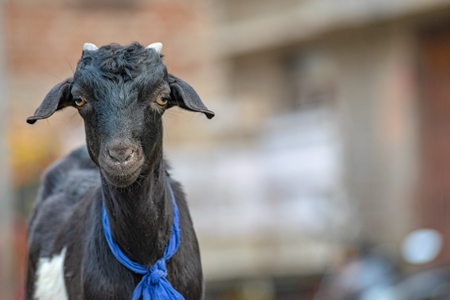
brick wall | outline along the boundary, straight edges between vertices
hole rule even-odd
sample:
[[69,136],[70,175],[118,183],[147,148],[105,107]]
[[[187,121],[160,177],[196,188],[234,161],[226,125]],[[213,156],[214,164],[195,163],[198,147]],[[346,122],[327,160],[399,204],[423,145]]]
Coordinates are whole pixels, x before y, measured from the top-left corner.
[[30,1],[15,2],[11,1],[6,3],[5,8],[6,35],[8,68],[16,74],[33,74],[47,72],[59,74],[70,73],[69,63],[74,66],[81,52],[81,48],[84,42],[89,41],[99,45],[115,42],[123,44],[138,41],[145,44],[160,40],[165,44],[164,52],[166,59],[175,70],[184,68],[190,64],[189,57],[195,51],[195,47],[191,47],[196,41],[195,36],[207,26],[208,21],[207,14],[199,1],[180,2],[174,1],[167,1],[163,2],[153,1],[139,3],[126,7],[79,5],[56,2],[43,5],[37,5]]

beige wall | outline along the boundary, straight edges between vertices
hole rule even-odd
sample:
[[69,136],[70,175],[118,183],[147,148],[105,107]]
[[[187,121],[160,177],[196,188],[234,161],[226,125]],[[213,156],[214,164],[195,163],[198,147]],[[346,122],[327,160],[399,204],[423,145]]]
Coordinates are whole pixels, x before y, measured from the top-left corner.
[[416,107],[417,84],[416,79],[416,68],[414,52],[414,33],[398,24],[390,24],[385,26],[351,33],[331,40],[327,48],[336,59],[336,70],[341,70],[339,77],[339,103],[342,121],[342,131],[345,147],[345,180],[350,198],[359,206],[360,216],[363,227],[361,237],[377,243],[388,243],[397,248],[403,237],[414,224],[412,219],[417,167],[417,145],[418,139]]

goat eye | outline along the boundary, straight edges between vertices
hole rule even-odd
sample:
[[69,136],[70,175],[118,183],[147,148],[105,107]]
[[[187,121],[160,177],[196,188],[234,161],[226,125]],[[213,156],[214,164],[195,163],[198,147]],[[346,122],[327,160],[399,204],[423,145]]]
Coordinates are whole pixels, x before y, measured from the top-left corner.
[[163,106],[167,105],[167,104],[170,99],[170,97],[166,95],[159,95],[156,100],[156,103],[161,106]]
[[85,105],[86,103],[85,99],[81,97],[78,97],[74,99],[75,104],[79,107],[81,107]]

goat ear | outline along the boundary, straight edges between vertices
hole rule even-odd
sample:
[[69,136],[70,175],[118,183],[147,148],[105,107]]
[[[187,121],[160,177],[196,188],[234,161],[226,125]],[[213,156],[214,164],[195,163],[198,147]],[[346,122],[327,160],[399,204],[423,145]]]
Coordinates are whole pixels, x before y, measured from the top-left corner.
[[43,101],[40,106],[36,110],[34,115],[30,117],[25,121],[30,124],[34,124],[37,120],[44,119],[49,117],[56,111],[70,105],[69,101],[71,97],[70,91],[70,87],[72,82],[72,78],[69,78],[53,87],[50,91],[45,97]]
[[201,112],[205,114],[208,119],[214,118],[215,114],[213,111],[207,109],[194,89],[188,84],[182,80],[170,74],[169,75],[169,83],[171,90],[171,99],[176,101],[178,106],[185,109],[196,112]]

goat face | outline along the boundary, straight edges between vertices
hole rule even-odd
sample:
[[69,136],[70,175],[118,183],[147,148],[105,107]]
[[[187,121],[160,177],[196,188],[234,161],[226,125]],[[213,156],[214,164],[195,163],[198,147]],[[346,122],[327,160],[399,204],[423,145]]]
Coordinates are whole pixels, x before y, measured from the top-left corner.
[[204,113],[210,119],[215,114],[207,109],[191,86],[167,72],[160,55],[154,48],[146,48],[137,43],[126,46],[112,44],[98,48],[90,48],[85,50],[77,66],[74,76],[56,85],[47,95],[32,117],[26,119],[31,125],[37,120],[49,117],[57,110],[69,106],[77,108],[85,123],[86,141],[91,158],[99,167],[106,180],[111,184],[118,187],[130,186],[142,173],[147,171],[145,167],[155,154],[161,152],[162,134],[162,125],[161,118],[166,109],[176,105],[188,110]]

